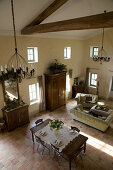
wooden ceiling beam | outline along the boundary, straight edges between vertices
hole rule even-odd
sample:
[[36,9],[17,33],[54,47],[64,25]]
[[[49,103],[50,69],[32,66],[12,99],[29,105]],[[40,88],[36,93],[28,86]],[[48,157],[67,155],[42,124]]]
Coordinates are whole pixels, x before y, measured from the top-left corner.
[[27,34],[40,33],[55,32],[62,31],[77,30],[92,29],[105,28],[109,28],[113,27],[113,11],[111,12],[109,12],[105,14],[105,13],[94,15],[78,18],[67,20],[55,22],[43,24],[31,26],[29,26],[25,28],[21,31],[21,34]]
[[39,24],[44,20],[58,9],[64,4],[68,1],[70,0],[56,0],[47,8],[37,17],[27,26],[38,25]]

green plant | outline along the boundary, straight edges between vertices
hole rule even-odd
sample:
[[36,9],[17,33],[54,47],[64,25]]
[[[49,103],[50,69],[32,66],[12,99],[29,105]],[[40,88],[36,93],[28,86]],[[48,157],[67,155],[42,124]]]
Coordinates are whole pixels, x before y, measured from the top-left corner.
[[50,128],[57,130],[60,130],[63,126],[64,123],[61,121],[57,119],[55,119],[49,123]]
[[5,99],[6,107],[5,105],[3,109],[8,111],[16,108],[25,104],[24,103],[23,101],[19,101],[19,100],[14,98],[12,101],[8,96],[9,95],[6,95]]
[[79,85],[84,85],[84,81],[81,80],[79,83]]
[[66,65],[59,63],[55,58],[55,61],[51,63],[50,64],[48,68],[49,72],[54,74],[57,73],[65,71],[67,71],[67,67],[66,69],[67,66]]

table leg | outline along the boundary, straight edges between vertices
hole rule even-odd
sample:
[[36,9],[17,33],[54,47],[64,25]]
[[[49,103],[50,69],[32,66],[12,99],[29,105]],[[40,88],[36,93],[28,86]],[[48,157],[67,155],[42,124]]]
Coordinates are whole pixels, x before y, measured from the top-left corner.
[[69,161],[69,170],[71,170],[71,158]]
[[84,154],[86,151],[86,141],[84,144]]
[[31,132],[32,134],[32,140],[34,144],[34,134],[35,133]]

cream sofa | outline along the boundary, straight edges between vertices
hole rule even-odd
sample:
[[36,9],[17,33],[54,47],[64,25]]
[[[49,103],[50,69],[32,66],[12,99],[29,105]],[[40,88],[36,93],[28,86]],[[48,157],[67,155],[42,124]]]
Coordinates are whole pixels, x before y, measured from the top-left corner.
[[[76,102],[77,100],[77,104],[82,104],[83,107],[91,108],[92,106],[93,108],[94,104],[95,106],[98,101],[98,95],[88,94],[81,93],[77,93],[77,94],[75,98]],[[90,103],[86,102],[86,98],[88,97],[91,97],[92,103]]]
[[86,124],[99,130],[105,132],[107,128],[108,128],[110,124],[113,120],[113,114],[111,109],[109,116],[108,114],[107,118],[104,117],[104,120],[101,116],[99,117],[95,117],[92,115],[85,113],[84,109],[83,111],[83,106],[80,104],[78,105],[74,108],[70,110],[73,120],[74,119]]

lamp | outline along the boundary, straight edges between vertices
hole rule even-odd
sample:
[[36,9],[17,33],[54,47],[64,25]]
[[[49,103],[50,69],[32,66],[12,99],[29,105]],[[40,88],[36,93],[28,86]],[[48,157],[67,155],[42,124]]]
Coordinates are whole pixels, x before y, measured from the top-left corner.
[[[103,61],[104,62],[109,62],[110,60],[110,56],[108,56],[108,55],[104,48],[104,29],[103,27],[102,41],[102,46],[98,54],[98,56],[93,56],[93,61],[97,61],[98,62],[99,61],[101,65]],[[103,12],[106,14],[106,11]]]
[[13,25],[14,36],[15,48],[15,52],[10,58],[7,65],[5,63],[5,68],[4,70],[2,65],[1,68],[1,74],[0,79],[1,81],[6,79],[13,78],[21,80],[24,78],[30,77],[34,76],[34,71],[35,73],[34,67],[31,63],[31,69],[29,73],[28,70],[28,66],[26,60],[18,53],[17,46],[16,34],[15,25],[15,20],[14,13],[13,0],[11,0],[12,15]]

